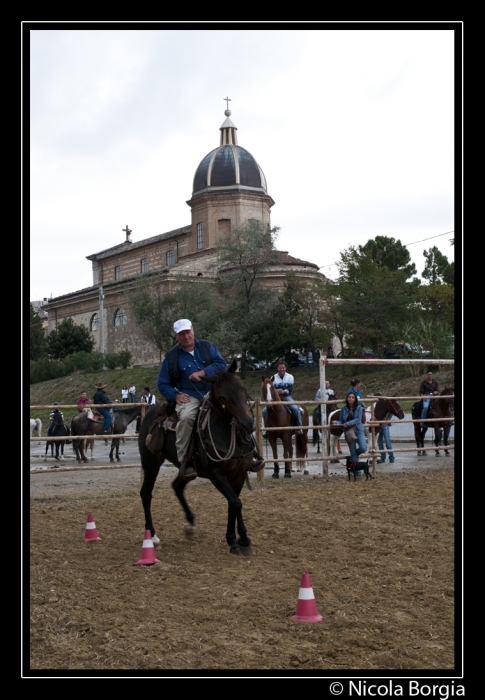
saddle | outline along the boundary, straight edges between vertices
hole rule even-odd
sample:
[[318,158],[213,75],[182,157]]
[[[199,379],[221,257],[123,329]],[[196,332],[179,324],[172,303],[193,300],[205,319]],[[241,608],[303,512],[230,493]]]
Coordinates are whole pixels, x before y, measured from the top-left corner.
[[179,420],[178,416],[175,410],[175,403],[170,404],[166,402],[157,405],[157,416],[152,422],[149,427],[145,443],[148,449],[154,454],[158,452],[162,451],[164,439],[165,431],[175,431]]

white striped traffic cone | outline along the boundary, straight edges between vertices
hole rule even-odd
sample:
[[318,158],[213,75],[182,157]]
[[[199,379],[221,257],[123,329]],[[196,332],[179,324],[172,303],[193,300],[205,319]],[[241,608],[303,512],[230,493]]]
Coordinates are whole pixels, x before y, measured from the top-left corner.
[[98,535],[95,522],[92,514],[87,515],[87,520],[84,539],[84,541],[102,540]]
[[132,565],[151,565],[156,563],[160,563],[158,559],[156,559],[155,555],[155,551],[152,539],[150,530],[146,530],[142,546],[142,549],[140,559]]
[[291,619],[296,622],[319,622],[323,620],[323,617],[318,613],[309,574],[303,574],[301,580],[297,604],[296,613]]

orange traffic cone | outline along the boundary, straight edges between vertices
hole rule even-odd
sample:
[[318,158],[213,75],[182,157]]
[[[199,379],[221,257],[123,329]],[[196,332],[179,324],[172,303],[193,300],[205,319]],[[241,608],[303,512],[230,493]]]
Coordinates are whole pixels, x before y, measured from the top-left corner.
[[142,549],[139,561],[136,562],[132,565],[150,565],[161,562],[155,557],[155,551],[151,535],[150,530],[146,530],[143,542]]
[[296,622],[319,622],[323,620],[323,617],[318,613],[309,574],[303,574],[301,580],[297,604],[296,613],[291,619]]
[[84,541],[101,540],[101,539],[98,535],[94,519],[92,514],[87,515],[87,520],[85,532]]

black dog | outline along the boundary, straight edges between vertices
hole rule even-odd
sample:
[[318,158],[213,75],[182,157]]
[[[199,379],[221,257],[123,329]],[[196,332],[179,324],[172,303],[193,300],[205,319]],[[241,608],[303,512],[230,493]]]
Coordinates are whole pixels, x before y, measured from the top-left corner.
[[346,459],[346,465],[348,476],[348,480],[350,481],[352,472],[354,475],[354,483],[356,480],[356,472],[363,470],[365,474],[367,481],[369,478],[373,478],[369,471],[368,459],[366,462],[352,462],[352,458],[348,457]]

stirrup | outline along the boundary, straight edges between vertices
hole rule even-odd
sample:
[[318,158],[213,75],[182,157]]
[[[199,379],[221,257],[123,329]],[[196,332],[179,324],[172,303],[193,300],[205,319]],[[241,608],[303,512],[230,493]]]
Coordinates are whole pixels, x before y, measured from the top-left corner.
[[260,469],[263,469],[265,464],[265,460],[261,457],[257,456],[259,457],[255,457],[249,471],[254,472],[258,472],[262,470]]

